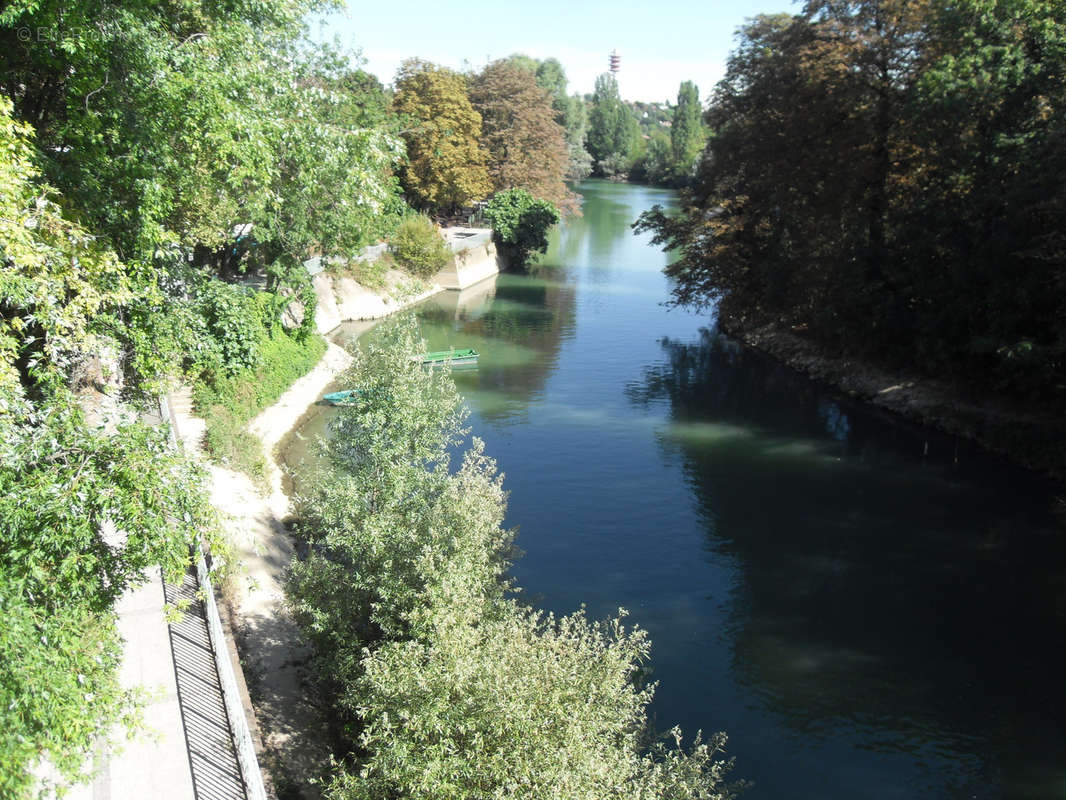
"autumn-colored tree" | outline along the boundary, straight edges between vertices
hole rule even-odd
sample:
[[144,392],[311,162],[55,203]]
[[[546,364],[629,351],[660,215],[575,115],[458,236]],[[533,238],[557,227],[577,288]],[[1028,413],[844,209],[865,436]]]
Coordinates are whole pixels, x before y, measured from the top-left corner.
[[523,54],[514,54],[504,59],[509,63],[535,74],[537,85],[549,93],[556,120],[564,129],[569,161],[565,176],[567,180],[583,180],[591,174],[593,166],[592,157],[584,146],[588,125],[588,113],[585,99],[578,94],[567,95],[567,77],[561,64],[556,58],[549,58],[539,61]]
[[407,146],[408,161],[400,177],[409,199],[417,205],[438,212],[447,212],[482,199],[491,193],[492,186],[487,167],[487,153],[479,143],[482,132],[482,118],[468,100],[464,78],[456,72],[424,61],[412,59],[404,62],[398,71],[393,106],[395,112],[410,119],[403,136]]
[[474,107],[482,116],[483,142],[490,155],[489,170],[496,192],[520,187],[560,208],[576,209],[576,204],[564,181],[568,160],[564,129],[558,124],[550,95],[538,85],[534,74],[509,60],[491,62],[471,80],[470,97]]

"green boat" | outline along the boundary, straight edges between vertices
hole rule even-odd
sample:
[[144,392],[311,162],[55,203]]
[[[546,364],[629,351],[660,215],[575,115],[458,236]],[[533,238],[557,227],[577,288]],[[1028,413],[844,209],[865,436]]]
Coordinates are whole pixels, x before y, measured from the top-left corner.
[[354,389],[328,393],[323,396],[323,400],[328,403],[335,406],[355,406],[359,400],[366,398],[366,391],[361,389]]
[[468,348],[433,352],[424,354],[421,361],[422,365],[431,367],[448,365],[455,366],[469,366],[477,364],[479,355],[475,349]]

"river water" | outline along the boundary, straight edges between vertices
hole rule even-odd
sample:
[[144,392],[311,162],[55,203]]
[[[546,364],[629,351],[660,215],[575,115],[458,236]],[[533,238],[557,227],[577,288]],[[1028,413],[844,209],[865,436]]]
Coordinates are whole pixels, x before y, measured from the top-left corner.
[[[479,368],[454,375],[472,410],[471,425],[506,474],[511,524],[524,554],[512,570],[519,584],[543,607],[566,613],[584,603],[595,617],[623,608],[652,635],[652,677],[660,683],[653,708],[657,727],[727,731],[736,776],[753,782],[748,798],[1066,798],[1066,685],[1062,660],[1066,613],[1066,534],[1053,517],[1054,487],[951,440],[854,403],[717,334],[712,315],[666,309],[670,283],[660,272],[668,257],[628,227],[644,208],[673,201],[671,192],[592,181],[580,185],[584,215],[561,226],[535,275],[503,275],[477,288],[428,300],[418,311],[430,349],[473,346],[482,353]],[[282,455],[295,465],[331,412],[317,411]],[[338,337],[349,340],[367,326],[349,326]]]

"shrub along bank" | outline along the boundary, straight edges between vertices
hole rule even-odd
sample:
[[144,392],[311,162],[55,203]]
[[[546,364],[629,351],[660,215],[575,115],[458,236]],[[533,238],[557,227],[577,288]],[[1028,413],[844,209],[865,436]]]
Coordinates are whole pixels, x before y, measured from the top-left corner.
[[[556,619],[517,602],[506,575],[513,552],[512,533],[502,527],[506,505],[501,476],[476,437],[466,444],[465,410],[449,373],[423,370],[411,358],[425,348],[409,318],[387,323],[358,355],[345,383],[362,391],[355,405],[341,409],[324,444],[329,466],[305,483],[312,488],[297,500],[299,531],[310,545],[307,557],[293,563],[287,592],[292,611],[314,650],[308,673],[331,710],[340,761],[326,795],[333,800],[392,797],[434,799],[481,797],[724,798],[734,794],[723,778],[729,764],[719,758],[722,734],[683,749],[678,729],[662,740],[650,735],[647,710],[654,688],[638,679],[650,648],[645,632],[622,625],[622,615],[596,624],[580,613]],[[462,451],[461,464],[454,468],[449,454]]]
[[289,332],[280,322],[281,310],[290,298],[211,280],[201,290],[198,301],[201,315],[207,322],[206,335],[196,350],[200,355],[189,368],[194,384],[193,396],[196,411],[206,422],[206,449],[217,461],[247,474],[261,485],[266,479],[267,467],[260,443],[245,427],[262,410],[275,402],[294,382],[312,369],[326,349],[326,342],[305,327]]

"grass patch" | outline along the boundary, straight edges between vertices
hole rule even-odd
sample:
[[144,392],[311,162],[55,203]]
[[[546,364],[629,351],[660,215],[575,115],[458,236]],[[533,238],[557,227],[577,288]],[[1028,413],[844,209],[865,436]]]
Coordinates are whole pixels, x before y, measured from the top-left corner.
[[380,290],[386,287],[387,283],[386,277],[389,270],[400,268],[390,253],[385,253],[375,260],[353,260],[346,263],[332,262],[327,263],[326,271],[331,275],[337,277],[350,277],[362,286],[372,290]]
[[260,339],[261,365],[255,369],[246,369],[232,376],[197,381],[192,392],[196,411],[206,422],[206,451],[219,463],[248,474],[259,487],[266,485],[267,465],[259,440],[245,429],[248,422],[265,408],[273,404],[294,382],[312,369],[326,350],[326,341],[318,335],[299,340],[280,330],[271,335],[263,332]]

